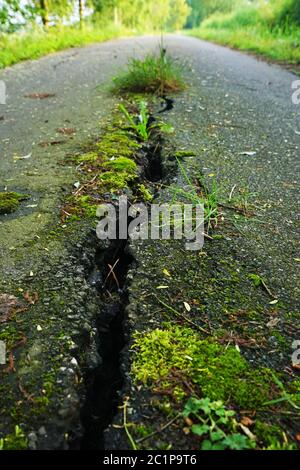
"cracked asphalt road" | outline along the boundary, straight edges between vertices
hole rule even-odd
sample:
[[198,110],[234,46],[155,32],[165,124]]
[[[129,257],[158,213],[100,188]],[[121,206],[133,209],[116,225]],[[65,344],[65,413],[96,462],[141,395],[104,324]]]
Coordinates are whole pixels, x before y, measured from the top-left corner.
[[[170,53],[185,63],[185,72],[189,86],[184,95],[180,111],[181,126],[178,132],[197,147],[205,148],[200,129],[209,127],[210,139],[209,150],[201,160],[202,171],[206,167],[216,170],[228,190],[235,185],[248,185],[251,191],[260,193],[270,207],[277,224],[285,227],[279,237],[284,243],[284,249],[276,249],[277,254],[292,247],[295,258],[296,242],[299,172],[300,108],[292,103],[292,83],[297,77],[275,65],[270,65],[247,55],[193,38],[176,35],[168,35],[165,40]],[[108,114],[116,99],[105,90],[113,75],[126,64],[129,57],[143,55],[157,47],[159,39],[155,37],[141,37],[111,41],[80,49],[73,49],[47,56],[39,60],[22,63],[0,72],[0,79],[5,81],[7,89],[7,105],[0,105],[0,114],[3,118],[0,123],[0,187],[19,190],[36,195],[37,209],[48,215],[37,221],[34,214],[30,214],[30,224],[26,224],[26,218],[22,218],[22,230],[16,230],[17,217],[2,219],[0,230],[2,253],[5,246],[11,244],[10,231],[14,236],[14,246],[33,236],[32,232],[47,224],[51,218],[63,185],[72,182],[75,177],[70,168],[57,167],[57,163],[80,144],[87,142],[98,131],[101,118]],[[296,278],[297,262],[292,262],[289,274],[292,278],[292,285],[297,286]],[[49,93],[55,96],[42,99],[24,97],[35,93]],[[75,128],[75,134],[63,135],[57,132],[58,128]],[[278,262],[278,268],[286,275],[283,268],[287,261],[284,255]],[[47,145],[52,141],[59,141],[57,145]],[[27,160],[18,158],[32,154]],[[244,152],[257,152],[253,156]],[[268,239],[267,245],[273,241]]]
[[[175,126],[174,144],[177,149],[193,149],[197,156],[186,161],[187,167],[201,171],[209,183],[212,173],[217,177],[220,200],[226,200],[230,192],[237,194],[239,189],[247,190],[249,201],[256,204],[257,216],[243,221],[236,221],[236,231],[241,230],[242,236],[230,239],[227,232],[225,239],[227,258],[236,256],[246,273],[255,272],[263,276],[278,299],[284,303],[285,312],[292,312],[291,320],[296,326],[299,318],[299,253],[299,152],[300,108],[292,103],[292,83],[297,77],[275,65],[270,65],[247,55],[193,38],[169,34],[165,40],[169,52],[185,64],[184,73],[189,87],[175,98],[175,108],[164,116]],[[98,134],[101,120],[108,116],[118,99],[106,91],[112,76],[125,66],[129,57],[143,55],[158,47],[159,37],[144,37],[118,40],[50,55],[37,61],[24,62],[0,72],[0,80],[5,80],[8,95],[6,105],[0,105],[0,183],[0,189],[18,190],[31,195],[31,200],[25,202],[15,214],[0,217],[0,253],[1,259],[0,288],[5,293],[8,285],[21,285],[26,273],[37,271],[38,260],[47,255],[43,246],[32,249],[30,258],[26,254],[26,244],[45,232],[59,220],[59,206],[63,195],[71,189],[78,176],[73,166],[59,164]],[[136,273],[137,297],[140,305],[140,286],[145,284],[145,272],[157,275],[157,266],[151,267],[151,261],[161,256],[146,258],[143,246],[139,258],[145,260],[144,271]],[[209,265],[218,273],[219,245],[214,245],[209,249],[213,255]],[[48,93],[54,95],[44,99],[26,98],[26,94]],[[50,252],[63,257],[61,244]],[[245,291],[247,283],[245,278],[236,289]],[[73,129],[74,133],[60,134],[59,128]],[[172,249],[167,248],[166,259],[173,259]],[[291,358],[282,356],[279,360],[288,365]],[[270,298],[259,299],[268,309]],[[182,259],[177,261],[179,273]],[[41,302],[40,309],[49,308]],[[257,295],[249,290],[248,297]],[[296,339],[296,331],[290,333]],[[216,315],[220,306],[216,304]]]

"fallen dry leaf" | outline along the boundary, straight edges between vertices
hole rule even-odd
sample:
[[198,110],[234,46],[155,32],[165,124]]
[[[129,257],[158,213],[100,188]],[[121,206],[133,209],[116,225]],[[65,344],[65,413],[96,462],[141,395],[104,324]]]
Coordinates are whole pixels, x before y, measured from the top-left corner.
[[14,358],[12,350],[9,355],[9,360],[8,367],[3,371],[7,373],[14,372],[16,371],[14,364]]
[[193,425],[193,421],[188,417],[185,417],[184,419],[185,423],[189,426],[192,426]]
[[27,291],[23,294],[24,299],[30,304],[33,305],[38,301],[39,297],[37,292],[29,293],[31,292]]
[[76,131],[76,129],[74,128],[67,128],[63,127],[61,128],[57,128],[57,132],[58,132],[64,135],[71,135],[75,133]]
[[171,277],[171,274],[169,272],[165,267],[163,270],[163,272],[166,276]]
[[300,364],[298,363],[293,363],[292,366],[292,368],[296,370],[300,370]]
[[272,319],[265,325],[269,328],[275,327],[280,321],[281,320],[277,317],[276,317]]
[[19,311],[24,309],[24,304],[21,300],[16,297],[12,295],[6,294],[0,294],[0,323],[2,323],[8,321],[14,313],[16,313]]
[[35,99],[42,99],[51,98],[57,96],[53,93],[31,93],[23,96],[26,98]]
[[248,416],[244,416],[241,420],[240,423],[247,427],[248,427],[254,424],[254,421],[250,418]]

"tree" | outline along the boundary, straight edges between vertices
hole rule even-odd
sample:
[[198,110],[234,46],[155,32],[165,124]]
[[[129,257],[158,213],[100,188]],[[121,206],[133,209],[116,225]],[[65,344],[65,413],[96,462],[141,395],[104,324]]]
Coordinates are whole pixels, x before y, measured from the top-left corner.
[[212,14],[217,12],[224,13],[232,11],[238,3],[238,0],[186,0],[191,9],[191,11],[187,21],[187,27],[194,27],[198,26],[204,19]]
[[45,28],[48,28],[49,24],[49,8],[48,1],[46,0],[40,0],[40,9],[41,19],[43,24]]
[[83,0],[78,0],[78,5],[79,15],[79,19],[81,25],[83,21],[83,15],[84,9]]
[[19,0],[7,0],[0,3],[0,31],[12,32],[19,28],[23,24],[24,24],[26,20],[29,16],[28,6]]
[[186,2],[186,0],[171,0],[170,3],[170,11],[168,19],[167,24],[168,29],[173,30],[179,30],[181,29],[185,26],[189,13],[190,15],[191,9]]

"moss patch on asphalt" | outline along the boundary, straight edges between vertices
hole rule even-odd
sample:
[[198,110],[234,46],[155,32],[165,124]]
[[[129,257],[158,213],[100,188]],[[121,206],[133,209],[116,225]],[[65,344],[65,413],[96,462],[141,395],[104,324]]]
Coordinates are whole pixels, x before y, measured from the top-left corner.
[[156,329],[148,333],[135,335],[135,342],[133,346],[135,357],[132,369],[132,373],[135,379],[145,384],[159,385],[162,389],[171,389],[176,398],[184,399],[187,395],[187,390],[183,383],[190,383],[195,392],[214,400],[220,400],[248,409],[256,409],[263,406],[265,402],[278,397],[274,389],[274,383],[269,370],[265,368],[252,369],[247,362],[233,346],[225,347],[219,344],[213,339],[201,339],[198,333],[189,328],[169,325],[169,329]]
[[4,214],[8,214],[13,212],[17,210],[19,206],[21,201],[28,199],[29,197],[28,195],[22,194],[15,192],[9,191],[11,192],[0,192],[0,215]]

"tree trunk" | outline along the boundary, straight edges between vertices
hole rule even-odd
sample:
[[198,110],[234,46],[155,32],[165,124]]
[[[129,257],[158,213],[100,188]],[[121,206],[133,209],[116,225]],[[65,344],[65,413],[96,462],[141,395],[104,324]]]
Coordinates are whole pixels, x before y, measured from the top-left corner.
[[41,16],[42,22],[45,28],[48,28],[49,24],[49,15],[48,4],[47,0],[40,0]]
[[83,15],[84,9],[83,0],[78,0],[79,14],[80,27],[81,25],[82,27],[83,19]]
[[116,27],[119,26],[119,12],[117,7],[115,6],[113,11],[114,15],[114,24]]

